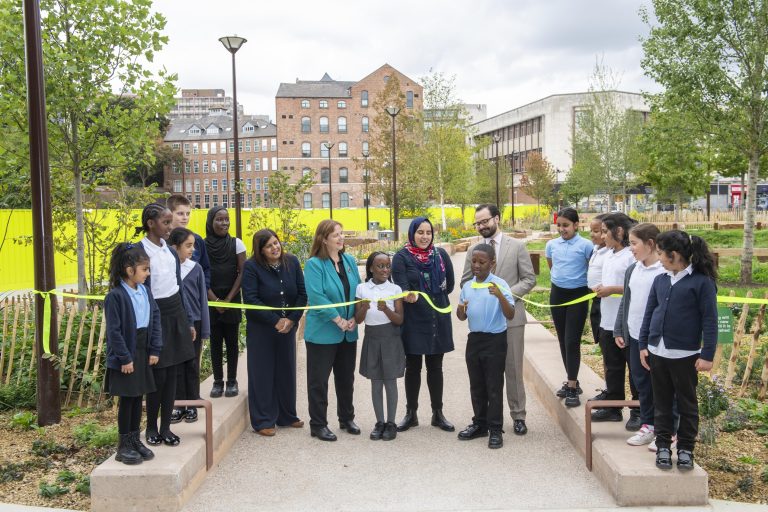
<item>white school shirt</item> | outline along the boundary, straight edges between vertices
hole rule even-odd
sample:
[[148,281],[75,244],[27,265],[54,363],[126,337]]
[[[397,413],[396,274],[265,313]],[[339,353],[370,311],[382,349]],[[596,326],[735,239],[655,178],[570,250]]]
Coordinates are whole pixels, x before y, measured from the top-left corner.
[[[626,270],[635,260],[628,246],[617,252],[610,249],[603,262],[601,285],[605,286],[623,286]],[[609,296],[601,298],[600,304],[601,312],[600,328],[609,331],[613,331],[619,307],[622,298]]]
[[[657,346],[648,344],[648,349],[652,354],[669,359],[679,359],[692,356],[701,352],[701,349],[692,351],[676,349],[667,349],[662,335]],[[687,275],[692,274],[693,269],[691,264],[687,268],[681,271],[676,274],[671,271],[665,272],[670,276],[671,286],[673,286]]]
[[176,274],[176,260],[165,241],[161,239],[161,246],[155,245],[152,241],[145,237],[141,242],[150,260],[151,291],[155,299],[161,299],[170,297],[176,294],[179,290]]
[[639,339],[639,335],[644,316],[649,294],[654,280],[656,276],[665,272],[660,260],[649,266],[645,266],[642,262],[638,261],[634,268],[628,284],[631,292],[631,299],[628,307],[627,318],[627,324],[629,336],[635,340]]
[[602,282],[602,268],[604,260],[607,255],[611,250],[607,247],[600,247],[595,244],[594,250],[590,259],[587,274],[587,286],[592,289]]
[[[387,281],[381,284],[376,284],[371,280],[358,284],[355,293],[355,297],[359,299],[369,299],[372,301],[365,317],[365,324],[372,326],[383,325],[391,323],[391,322],[384,312],[378,310],[378,299],[389,297],[402,293],[402,289],[390,281]],[[388,308],[394,311],[394,300],[387,300],[386,303]]]
[[246,247],[244,243],[241,239],[237,238],[235,238],[236,255],[237,254],[246,253]]

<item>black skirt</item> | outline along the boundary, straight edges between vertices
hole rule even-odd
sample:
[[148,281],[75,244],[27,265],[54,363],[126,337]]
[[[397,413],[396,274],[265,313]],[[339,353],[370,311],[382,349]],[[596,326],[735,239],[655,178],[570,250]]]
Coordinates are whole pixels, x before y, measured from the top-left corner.
[[133,362],[134,366],[134,371],[130,374],[125,374],[118,370],[108,368],[106,376],[105,388],[111,396],[128,397],[138,397],[155,391],[156,389],[153,372],[150,369],[147,350],[147,328],[141,328],[137,330],[136,346],[136,350]]
[[177,365],[196,357],[189,323],[183,305],[180,292],[170,297],[155,300],[160,310],[163,346],[159,358],[157,368],[163,368]]
[[390,323],[380,325],[366,325],[360,359],[359,371],[362,376],[371,379],[394,379],[403,377],[405,369],[405,354],[401,340],[400,327]]

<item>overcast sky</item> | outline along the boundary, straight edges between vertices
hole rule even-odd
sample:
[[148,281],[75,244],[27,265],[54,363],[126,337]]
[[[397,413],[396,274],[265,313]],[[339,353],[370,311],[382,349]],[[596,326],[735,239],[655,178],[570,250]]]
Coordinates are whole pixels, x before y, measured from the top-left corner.
[[156,0],[154,8],[166,16],[169,42],[155,62],[178,74],[178,88],[223,88],[231,96],[231,60],[217,38],[234,33],[249,40],[237,54],[238,99],[248,114],[267,114],[274,120],[274,97],[280,82],[319,80],[326,71],[333,79],[357,81],[387,62],[416,81],[433,70],[456,76],[457,96],[465,102],[487,104],[489,117],[552,94],[585,91],[597,57],[621,76],[620,89],[637,92],[659,90],[642,72],[640,65],[642,54],[639,38],[648,33],[637,12],[641,5],[649,5],[649,0],[396,0],[376,1],[326,0],[322,2],[305,0],[260,1],[230,0]]

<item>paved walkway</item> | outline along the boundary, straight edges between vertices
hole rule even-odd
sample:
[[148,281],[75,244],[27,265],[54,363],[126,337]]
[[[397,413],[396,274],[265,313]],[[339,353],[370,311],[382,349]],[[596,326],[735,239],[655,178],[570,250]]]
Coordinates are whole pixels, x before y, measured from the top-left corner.
[[[430,413],[428,393],[424,382],[421,393],[420,426],[401,434],[392,442],[370,441],[368,435],[375,421],[371,403],[369,381],[357,375],[355,396],[356,420],[363,430],[362,436],[351,436],[339,430],[335,421],[329,425],[340,437],[336,443],[324,443],[310,437],[308,427],[300,430],[280,429],[274,438],[262,438],[249,429],[242,435],[228,456],[207,479],[185,511],[231,510],[492,510],[496,509],[605,507],[614,505],[613,499],[586,469],[581,459],[533,396],[528,396],[528,435],[519,437],[512,434],[511,423],[506,426],[505,445],[501,450],[488,450],[485,439],[466,442],[457,441],[456,433],[446,433],[429,425]],[[455,351],[446,355],[444,366],[445,380],[444,413],[459,429],[469,423],[472,415],[467,374],[463,357],[468,325],[454,318]],[[298,353],[298,409],[301,417],[307,421],[305,352],[301,344]],[[458,275],[463,267],[465,253],[459,253],[452,258]],[[329,418],[335,417],[335,395],[330,390]],[[398,419],[404,410],[404,392],[401,378]],[[457,303],[457,289],[451,303]]]

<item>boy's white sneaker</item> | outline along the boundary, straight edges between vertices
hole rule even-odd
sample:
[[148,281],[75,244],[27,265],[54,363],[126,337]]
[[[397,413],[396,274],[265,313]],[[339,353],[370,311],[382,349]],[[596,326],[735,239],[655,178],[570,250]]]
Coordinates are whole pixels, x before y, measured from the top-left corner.
[[629,438],[627,441],[628,444],[634,446],[640,446],[645,445],[651,443],[655,441],[655,434],[653,426],[643,424],[636,434]]

